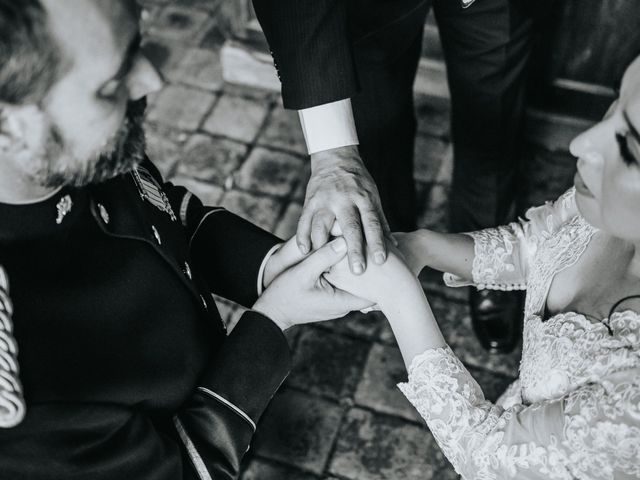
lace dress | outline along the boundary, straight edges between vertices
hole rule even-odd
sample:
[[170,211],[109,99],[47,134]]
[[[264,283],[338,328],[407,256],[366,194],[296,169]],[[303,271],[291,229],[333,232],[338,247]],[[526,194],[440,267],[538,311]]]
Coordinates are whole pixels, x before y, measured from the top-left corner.
[[465,480],[509,479],[617,479],[640,478],[640,314],[629,310],[615,313],[608,319],[611,335],[605,323],[589,321],[584,315],[572,312],[560,313],[543,322],[542,315],[551,282],[556,274],[576,263],[587,247],[595,231],[578,213],[572,189],[553,203],[529,210],[526,221],[473,233],[475,252],[472,283],[447,273],[444,280],[451,286],[473,285],[495,289],[527,289],[522,360],[520,364],[520,376],[494,404],[486,400],[479,386],[449,347],[425,351],[414,359],[409,370],[409,381],[398,386],[426,421],[437,442],[456,470]]

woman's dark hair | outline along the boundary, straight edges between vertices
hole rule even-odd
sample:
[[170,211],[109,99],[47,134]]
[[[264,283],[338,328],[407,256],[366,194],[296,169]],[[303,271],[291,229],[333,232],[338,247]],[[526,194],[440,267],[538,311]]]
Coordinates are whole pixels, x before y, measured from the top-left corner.
[[47,12],[38,0],[0,0],[0,103],[21,104],[30,102],[37,103],[44,97],[57,78],[61,61],[59,48],[48,27]]

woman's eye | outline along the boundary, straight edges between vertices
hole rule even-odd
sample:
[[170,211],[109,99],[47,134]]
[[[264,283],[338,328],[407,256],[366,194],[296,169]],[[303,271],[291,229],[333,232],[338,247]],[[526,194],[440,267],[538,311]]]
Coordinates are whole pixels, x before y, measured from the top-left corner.
[[112,99],[116,97],[119,91],[122,83],[118,80],[114,79],[109,81],[102,87],[98,93],[98,97],[105,99]]
[[640,148],[638,148],[638,145],[633,143],[633,139],[631,139],[629,134],[616,133],[615,135],[623,161],[627,165],[640,165]]

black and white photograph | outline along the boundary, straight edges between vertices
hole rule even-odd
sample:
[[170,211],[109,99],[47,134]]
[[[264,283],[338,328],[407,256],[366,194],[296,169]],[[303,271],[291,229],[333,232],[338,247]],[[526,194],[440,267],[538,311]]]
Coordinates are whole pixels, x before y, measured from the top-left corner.
[[640,480],[640,1],[631,0],[0,0],[0,480]]

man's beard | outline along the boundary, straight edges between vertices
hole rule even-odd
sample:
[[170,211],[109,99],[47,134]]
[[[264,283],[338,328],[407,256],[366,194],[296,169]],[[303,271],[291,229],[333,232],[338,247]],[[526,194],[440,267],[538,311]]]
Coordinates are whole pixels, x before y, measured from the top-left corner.
[[108,142],[104,150],[93,159],[80,159],[72,155],[65,146],[64,138],[53,124],[50,128],[49,137],[46,141],[42,167],[34,175],[34,180],[43,187],[56,188],[64,186],[82,187],[91,183],[100,183],[132,170],[144,160],[146,145],[143,124],[146,101],[142,99],[128,104],[126,114],[122,125]]

